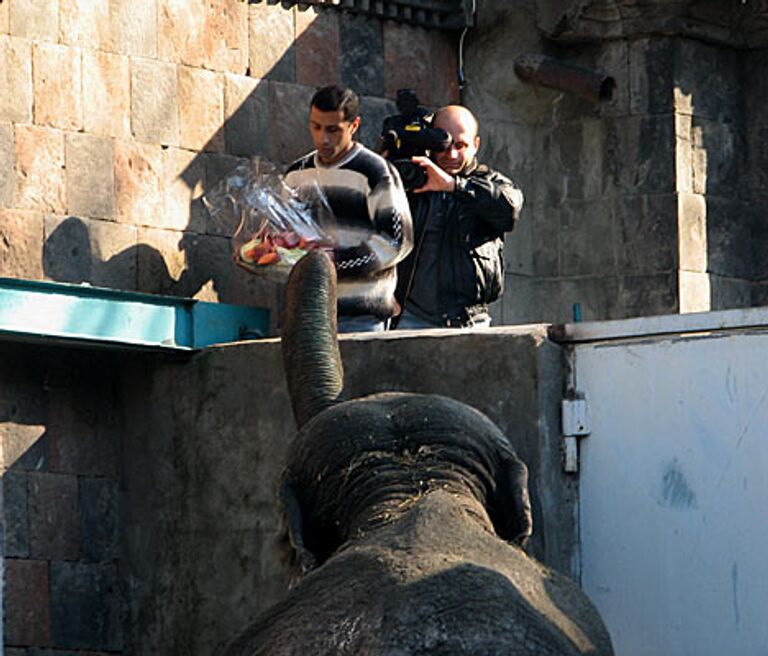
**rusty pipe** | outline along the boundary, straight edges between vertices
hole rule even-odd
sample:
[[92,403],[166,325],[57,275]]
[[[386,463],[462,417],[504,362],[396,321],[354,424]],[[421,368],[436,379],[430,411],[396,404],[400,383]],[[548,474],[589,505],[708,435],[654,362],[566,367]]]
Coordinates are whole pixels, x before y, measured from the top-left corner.
[[551,57],[537,54],[527,53],[519,56],[514,63],[514,70],[518,77],[523,81],[575,94],[593,103],[599,102],[611,99],[616,84],[614,78],[602,72],[587,69],[563,62]]

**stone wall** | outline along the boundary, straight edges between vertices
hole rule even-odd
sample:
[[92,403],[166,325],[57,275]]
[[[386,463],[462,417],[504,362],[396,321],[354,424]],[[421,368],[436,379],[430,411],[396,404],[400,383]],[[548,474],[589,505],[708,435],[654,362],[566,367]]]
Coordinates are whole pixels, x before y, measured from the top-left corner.
[[362,142],[374,146],[384,117],[394,112],[394,91],[405,86],[416,88],[423,102],[434,105],[456,99],[455,63],[457,34],[432,31],[332,9],[287,10],[271,3],[249,4],[243,0],[116,0],[31,2],[27,0],[0,0],[0,276],[55,280],[277,308],[280,288],[231,265],[228,239],[233,227],[214,224],[201,204],[201,195],[242,158],[259,154],[282,166],[310,149],[307,121],[309,99],[317,86],[340,82],[356,88],[363,100]]
[[0,348],[0,442],[4,539],[3,639],[6,656],[76,653],[120,653],[123,645],[124,589],[119,573],[118,466],[122,420],[118,399],[119,360],[107,356],[42,346],[1,343]]
[[[183,654],[209,656],[256,614],[284,596],[287,582],[286,552],[277,497],[278,484],[295,429],[284,380],[278,339],[211,348],[195,356],[170,359],[129,353],[104,353],[35,344],[0,343],[0,428],[5,539],[4,640],[6,656]],[[576,566],[576,480],[561,471],[558,409],[564,386],[562,348],[546,339],[545,326],[467,332],[401,333],[378,337],[344,337],[341,343],[348,388],[353,396],[388,390],[439,393],[471,403],[500,425],[530,468],[534,522],[533,553],[550,565],[571,574]]]
[[[482,117],[485,159],[512,173],[526,192],[526,211],[519,230],[507,239],[507,292],[495,314],[506,323],[571,320],[575,303],[581,304],[583,319],[603,319],[750,306],[765,303],[764,230],[765,161],[763,108],[768,98],[758,70],[764,60],[766,13],[760,2],[739,6],[712,1],[627,3],[561,0],[520,0],[511,4],[489,0],[478,5],[478,27],[467,36],[468,103]],[[591,103],[565,91],[524,83],[501,61],[512,61],[522,53],[546,54],[564,63],[608,73],[617,83],[610,101]]]

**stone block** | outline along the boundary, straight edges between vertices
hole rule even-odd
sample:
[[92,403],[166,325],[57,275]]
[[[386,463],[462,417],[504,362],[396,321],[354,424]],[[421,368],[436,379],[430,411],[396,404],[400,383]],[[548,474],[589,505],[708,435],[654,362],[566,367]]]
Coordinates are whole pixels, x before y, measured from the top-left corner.
[[157,54],[157,0],[109,0],[110,35],[113,52],[120,54],[151,58],[155,58]]
[[43,221],[42,214],[33,211],[9,210],[0,208],[0,276],[38,280],[43,279],[43,269],[40,255],[43,242]]
[[[678,267],[679,258],[678,227],[677,213],[678,209],[676,194],[657,195],[627,196],[615,199],[610,218],[614,225],[613,234],[614,246],[616,250],[618,272],[626,275],[655,273],[673,271]],[[593,231],[591,242],[592,246],[587,248],[587,252],[599,246],[600,242],[610,240],[610,233]]]
[[135,59],[132,63],[131,72],[131,122],[133,134],[138,140],[165,145],[179,145],[179,115],[177,81],[177,67],[173,64],[156,61]]
[[203,48],[205,59],[204,67],[219,71],[241,74],[245,74],[248,68],[249,51],[248,4],[238,0],[206,0],[205,8],[206,14]]
[[627,41],[623,40],[616,41],[605,41],[600,44],[600,50],[596,60],[595,68],[612,77],[615,83],[611,98],[600,103],[599,110],[601,116],[624,116],[630,113],[630,81],[629,46]]
[[[222,292],[227,289],[231,277],[237,268],[232,259],[231,243],[228,237],[185,232],[181,236],[181,246],[184,259],[184,268],[178,279],[178,284],[172,289],[175,294],[198,298],[199,300],[230,302]],[[173,245],[171,241],[164,247],[155,234],[154,243],[160,248],[165,248],[164,253],[167,262],[171,262],[171,271],[174,276],[178,265],[170,259],[175,256],[172,249]],[[145,272],[152,271],[148,266]],[[158,280],[157,276],[153,278],[154,282]],[[142,276],[143,281],[148,276]]]
[[59,0],[59,41],[63,44],[98,50],[107,50],[111,47],[109,3],[105,0]]
[[[137,231],[135,227],[106,221],[56,216],[50,215],[45,220],[46,240],[44,254],[46,275],[54,280],[69,282],[89,282],[95,285],[128,290],[136,290],[137,250]],[[66,253],[70,254],[69,258],[64,257]]]
[[10,3],[10,33],[16,36],[42,41],[57,42],[59,38],[59,0],[53,0],[44,3],[36,0],[14,0]]
[[62,217],[50,215],[45,218],[45,240],[43,252],[43,260],[46,277],[55,281],[73,283],[91,282],[95,265],[91,247],[88,220],[75,217]]
[[117,224],[107,221],[89,220],[92,251],[94,256],[93,285],[129,290],[135,290],[137,283],[137,263],[138,253],[137,228],[133,226]]
[[753,283],[751,289],[751,307],[759,307],[768,306],[768,286],[765,282]]
[[617,299],[617,305],[620,311],[620,315],[609,318],[622,318],[679,313],[680,309],[678,284],[679,278],[677,271],[640,275],[621,276]]
[[294,9],[285,9],[278,4],[259,3],[248,5],[249,43],[249,62],[248,71],[250,76],[285,82],[296,82],[296,53],[294,47],[295,32],[294,25]]
[[60,648],[114,651],[120,651],[123,643],[121,623],[124,611],[117,572],[114,565],[65,562],[52,562],[50,569],[51,636],[53,644]]
[[223,302],[241,305],[266,308],[270,310],[270,335],[277,334],[281,319],[282,305],[285,286],[285,281],[282,275],[255,275],[238,267],[228,269],[226,280],[217,280],[216,290],[218,298]]
[[189,276],[186,273],[188,253],[186,249],[195,241],[196,234],[165,229],[142,228],[139,232],[140,247],[138,253],[138,285],[141,292],[177,296],[192,296],[196,290],[192,290]]
[[0,442],[3,448],[3,463],[6,468],[28,471],[44,471],[48,468],[49,455],[48,442],[45,432],[45,427],[41,425],[18,424],[13,422],[5,422],[0,428]]
[[78,497],[77,477],[72,475],[32,472],[28,474],[28,511],[30,542],[30,553],[33,558],[49,560],[63,559],[68,560],[77,560],[80,555],[80,523],[77,502]]
[[697,272],[706,272],[708,263],[707,244],[707,207],[706,198],[702,195],[681,192],[677,196],[677,209],[679,265],[680,269]]
[[118,526],[118,498],[117,481],[113,479],[81,477],[79,483],[79,501],[81,525],[81,539],[82,559],[88,562],[112,562],[117,556]]
[[267,82],[246,76],[226,74],[224,85],[226,152],[232,155],[250,157],[258,155],[268,156],[270,152],[269,86]]
[[115,477],[116,473],[117,446],[115,441],[120,429],[116,408],[117,402],[113,396],[109,381],[104,381],[95,392],[71,385],[50,390],[48,431],[50,458],[50,472],[83,476]]
[[[675,41],[675,63],[674,76],[675,108],[677,112],[691,114],[699,118],[705,118],[720,123],[737,123],[741,121],[743,92],[742,81],[742,54],[736,49],[705,43],[694,39],[680,39]],[[701,66],[702,61],[710,62],[708,66]]]
[[673,193],[677,186],[675,175],[676,168],[675,117],[670,115],[608,119],[604,121],[605,137],[603,143],[604,152],[602,156],[604,164],[606,192],[617,192],[623,194],[654,193]]
[[508,275],[504,278],[506,287],[503,309],[503,323],[508,324],[533,323],[560,323],[573,321],[573,304],[580,303],[582,311],[582,316],[585,321],[608,318],[623,318],[623,309],[619,301],[619,279],[612,275],[571,279],[544,279],[525,276]]
[[158,57],[163,60],[195,67],[201,67],[205,64],[204,49],[204,44],[206,20],[206,0],[159,0],[158,13]]
[[82,53],[80,49],[55,44],[35,43],[33,47],[34,115],[35,124],[77,131],[83,128],[82,93]]
[[414,90],[422,103],[427,104],[432,102],[432,82],[437,71],[443,67],[443,62],[435,58],[430,49],[432,39],[428,30],[424,28],[386,20],[382,25],[384,57],[385,96],[395,100],[397,89],[408,88]]
[[270,130],[272,140],[270,158],[276,164],[287,165],[313,148],[308,126],[309,108],[314,89],[298,85],[275,82],[271,82],[269,87],[270,91],[270,109],[269,114],[271,123]]
[[712,311],[742,308],[747,308],[752,306],[752,290],[753,286],[751,282],[747,280],[732,278],[710,274],[711,302],[711,307]]
[[722,123],[679,113],[675,118],[676,134],[676,168],[679,190],[702,194],[731,195],[736,188],[740,186],[743,180],[743,172],[749,168],[748,158],[759,152],[759,146],[754,150],[748,149],[744,132],[739,126],[731,123]]
[[135,141],[119,141],[115,142],[114,182],[115,186],[115,219],[120,222],[136,225],[154,225],[161,221],[164,213],[163,150],[159,145],[147,144]]
[[706,193],[707,162],[707,152],[703,143],[701,127],[693,127],[693,120],[690,115],[679,114],[675,115],[675,162],[676,184],[679,191],[694,193]]
[[560,207],[560,274],[567,277],[614,274],[616,270],[615,223],[611,199],[603,200],[581,201],[572,200]]
[[180,66],[178,72],[179,124],[180,129],[179,144],[182,148],[193,150],[203,150],[215,152],[223,152],[225,147],[224,132],[224,90],[223,77],[220,73]]
[[207,189],[205,156],[194,152],[175,148],[164,149],[163,157],[164,213],[152,224],[158,228],[177,230],[204,231],[206,219],[206,213],[201,200],[204,190]]
[[7,121],[15,123],[31,123],[33,112],[32,50],[30,42],[25,40],[0,35],[0,121]]
[[360,106],[361,122],[359,130],[356,136],[356,140],[371,149],[376,149],[381,134],[383,121],[387,117],[398,113],[396,106],[392,101],[374,97],[362,96]]
[[7,648],[7,646],[4,650],[4,656],[41,656],[40,651],[34,648],[29,650],[22,648]]
[[691,272],[682,270],[678,272],[678,300],[677,298],[678,310],[680,313],[703,312],[709,312],[712,308],[712,301],[710,279],[710,273]]
[[51,634],[48,563],[43,561],[27,560],[19,560],[8,558],[5,561],[4,581],[5,585],[3,603],[5,614],[3,629],[4,643],[12,645],[46,646],[50,644]]
[[296,34],[293,49],[295,53],[296,81],[300,84],[312,87],[320,87],[340,83],[340,54],[339,13],[322,8],[309,7],[304,11],[299,6],[295,12],[296,26]]
[[[551,181],[545,184],[552,184],[555,180],[559,180],[555,194],[562,199],[599,199],[611,183],[610,153],[605,144],[606,138],[610,138],[610,131],[605,129],[603,122],[591,119],[582,119],[557,125],[551,135],[547,137],[549,164],[550,170],[555,174]],[[554,203],[556,199],[549,197],[546,202]],[[526,153],[525,147],[517,149]]]
[[27,502],[27,477],[25,473],[11,470],[4,473],[2,477],[3,494],[4,540],[4,558],[28,558],[30,553]]
[[743,186],[748,197],[755,202],[765,206],[768,202],[768,121],[755,119],[750,121],[746,127],[746,137],[748,145],[747,154],[748,160],[743,172],[744,176]]
[[97,51],[83,50],[83,114],[85,131],[93,134],[118,138],[131,138],[130,90],[131,80],[129,58]]
[[674,111],[674,83],[676,50],[675,41],[669,38],[651,37],[631,41],[629,45],[629,79],[630,109],[631,113],[641,115],[666,114]]
[[66,139],[66,174],[68,211],[72,214],[97,218],[112,218],[114,213],[114,142],[110,138],[84,134],[67,134]]
[[429,32],[430,38],[430,58],[434,63],[431,93],[421,101],[435,108],[448,104],[460,103],[460,94],[457,76],[458,64],[458,48],[455,33],[433,30]]
[[764,215],[760,214],[761,210],[759,209],[750,213],[752,225],[752,233],[750,241],[751,247],[751,258],[753,270],[753,280],[758,281],[768,281],[768,258],[765,257],[765,253],[768,252],[768,221],[766,221]]
[[64,212],[66,204],[65,197],[65,175],[64,136],[60,131],[34,126],[26,126],[16,125],[14,132],[14,138],[16,170],[15,206],[24,209],[35,209],[54,212]]
[[[765,220],[764,210],[750,207],[748,203],[736,198],[706,195],[706,219],[707,271],[727,278],[752,279],[754,269],[752,257],[753,226],[757,223]],[[761,261],[764,256],[756,257],[756,262]]]
[[0,5],[0,34],[8,34],[10,31],[10,2],[2,2]]
[[384,75],[385,65],[382,29],[383,21],[371,16],[353,14],[344,12],[339,16],[341,63],[340,70],[342,83],[351,88],[361,95],[385,96],[385,84]]
[[560,241],[560,207],[534,204],[526,207],[524,218],[508,240],[516,243],[519,239],[517,231],[525,232],[526,228],[530,235],[528,242],[531,261],[531,271],[524,269],[516,273],[545,278],[557,277],[560,273],[559,258],[561,248]]

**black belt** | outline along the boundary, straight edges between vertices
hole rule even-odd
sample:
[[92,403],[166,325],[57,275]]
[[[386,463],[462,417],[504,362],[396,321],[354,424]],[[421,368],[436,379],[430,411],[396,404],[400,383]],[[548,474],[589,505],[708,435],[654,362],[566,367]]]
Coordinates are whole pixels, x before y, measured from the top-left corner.
[[461,309],[458,313],[444,314],[442,317],[442,325],[446,327],[459,328],[471,327],[475,325],[476,319],[482,315],[484,318],[488,316],[487,305],[477,305]]

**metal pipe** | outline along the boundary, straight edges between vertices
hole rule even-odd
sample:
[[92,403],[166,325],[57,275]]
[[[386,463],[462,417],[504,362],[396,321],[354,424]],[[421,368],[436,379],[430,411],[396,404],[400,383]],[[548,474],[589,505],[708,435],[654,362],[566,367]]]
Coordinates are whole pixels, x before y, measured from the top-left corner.
[[514,71],[521,80],[535,84],[575,94],[591,102],[596,103],[611,99],[616,83],[614,78],[602,72],[587,69],[559,61],[554,58],[536,54],[528,53],[519,56],[514,63]]

